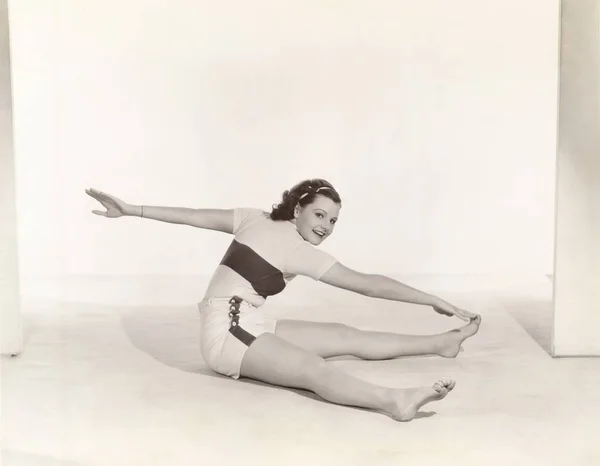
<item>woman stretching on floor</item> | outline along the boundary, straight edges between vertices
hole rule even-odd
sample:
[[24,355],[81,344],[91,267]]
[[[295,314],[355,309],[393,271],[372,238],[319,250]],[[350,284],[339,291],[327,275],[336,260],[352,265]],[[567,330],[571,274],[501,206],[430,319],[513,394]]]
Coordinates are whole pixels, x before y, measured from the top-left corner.
[[[340,196],[331,184],[321,178],[302,181],[283,194],[282,201],[269,213],[253,208],[219,209],[201,209],[131,205],[109,194],[90,189],[85,192],[101,203],[107,211],[93,210],[94,214],[110,218],[132,216],[220,231],[234,235],[232,242],[212,277],[204,298],[199,305],[201,320],[201,351],[206,362],[215,372],[237,379],[241,376],[277,385],[308,390],[333,403],[372,409],[386,414],[399,421],[411,421],[423,404],[444,398],[455,385],[454,380],[439,380],[430,387],[401,389],[378,386],[348,375],[324,359],[335,356],[351,355],[368,360],[380,360],[411,355],[436,355],[455,358],[463,341],[477,332],[481,320],[479,316],[458,308],[439,298],[415,289],[382,275],[360,273],[344,266],[329,254],[315,248],[332,234],[341,208]],[[280,293],[296,275],[304,275],[328,284],[371,297],[431,306],[438,313],[449,316],[454,315],[470,323],[461,328],[437,335],[417,336],[359,330],[339,323],[323,323],[294,320],[267,321],[260,308],[268,297]]]

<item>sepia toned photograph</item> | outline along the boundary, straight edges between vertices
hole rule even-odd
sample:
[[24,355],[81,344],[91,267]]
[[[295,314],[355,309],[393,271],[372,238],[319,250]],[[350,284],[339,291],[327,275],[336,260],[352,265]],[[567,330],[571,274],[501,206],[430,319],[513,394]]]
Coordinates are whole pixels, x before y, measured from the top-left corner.
[[471,1],[361,1],[0,0],[0,465],[5,466],[454,466],[600,466],[600,203],[600,0]]

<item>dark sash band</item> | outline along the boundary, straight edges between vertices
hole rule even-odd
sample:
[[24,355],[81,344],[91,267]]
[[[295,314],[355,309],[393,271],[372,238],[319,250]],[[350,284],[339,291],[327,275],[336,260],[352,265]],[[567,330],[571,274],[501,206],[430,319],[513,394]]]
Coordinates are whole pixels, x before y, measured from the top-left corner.
[[229,330],[230,333],[247,346],[250,346],[254,341],[257,338],[239,326],[239,322],[240,304],[243,300],[237,296],[235,296],[230,299],[230,308],[229,317],[231,317],[231,324]]

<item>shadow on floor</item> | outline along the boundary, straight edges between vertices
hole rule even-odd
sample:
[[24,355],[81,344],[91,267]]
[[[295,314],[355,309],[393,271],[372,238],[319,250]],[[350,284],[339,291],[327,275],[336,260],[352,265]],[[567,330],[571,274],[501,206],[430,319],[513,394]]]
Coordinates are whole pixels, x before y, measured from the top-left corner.
[[207,367],[201,355],[199,335],[200,331],[200,318],[196,307],[126,307],[117,309],[124,330],[131,343],[138,349],[165,365],[187,372],[218,378],[225,378]]

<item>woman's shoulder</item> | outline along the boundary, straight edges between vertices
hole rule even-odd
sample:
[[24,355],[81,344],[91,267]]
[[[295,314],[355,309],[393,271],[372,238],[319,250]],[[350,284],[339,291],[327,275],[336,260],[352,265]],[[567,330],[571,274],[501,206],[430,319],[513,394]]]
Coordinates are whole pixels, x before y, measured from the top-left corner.
[[272,221],[269,213],[261,209],[252,207],[238,207],[233,209],[234,215],[234,222],[233,229],[234,233],[238,232],[242,227],[248,225],[253,224],[259,221],[264,220]]
[[268,213],[262,209],[253,207],[235,207],[233,210],[238,213],[248,215],[268,215]]

